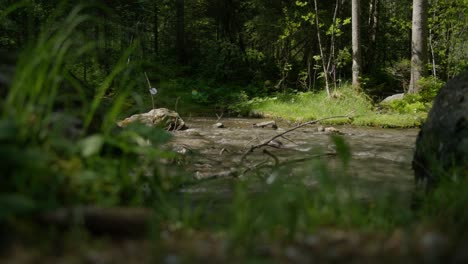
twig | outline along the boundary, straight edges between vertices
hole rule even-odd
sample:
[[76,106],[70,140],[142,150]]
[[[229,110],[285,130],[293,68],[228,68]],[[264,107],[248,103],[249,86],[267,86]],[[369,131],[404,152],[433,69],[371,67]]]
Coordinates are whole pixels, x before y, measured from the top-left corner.
[[256,140],[258,140],[258,134],[257,136],[248,141],[244,146],[243,149],[246,149],[247,145],[248,145],[252,142]]
[[276,135],[260,144],[254,145],[250,147],[250,149],[245,152],[241,158],[240,162],[242,163],[247,155],[255,150],[255,149],[267,146],[269,146],[268,143],[275,139],[283,136],[288,133],[298,129],[307,125],[311,125],[326,120],[340,118],[350,118],[352,113],[354,113],[354,110],[346,115],[338,116],[333,116],[315,120],[304,123],[296,126],[290,129]]
[[335,156],[338,154],[335,152],[326,152],[328,153],[319,154],[306,157],[302,158],[287,160],[283,161],[281,165],[286,165],[301,162],[307,161],[315,158],[324,157],[328,157]]
[[178,107],[178,104],[180,97],[181,96],[177,97],[175,104],[175,112],[178,112],[178,109],[177,111]]
[[217,121],[218,123],[223,116],[224,112],[222,112],[221,115],[219,115],[216,113],[215,113],[217,117],[216,123]]
[[273,158],[275,162],[275,166],[276,168],[279,164],[279,160],[276,156],[266,149],[263,149],[263,153]]
[[[151,90],[152,86],[151,88],[151,84],[148,77],[146,72],[144,72],[145,77],[147,81],[149,89]],[[153,94],[151,94],[152,102],[152,106],[153,106],[152,110],[155,109],[154,101],[153,96]]]
[[147,81],[149,89],[153,88],[151,86],[151,84],[148,77],[146,72],[144,72],[145,77]]
[[296,145],[299,145],[297,143],[284,136],[281,136],[281,137],[290,142]]

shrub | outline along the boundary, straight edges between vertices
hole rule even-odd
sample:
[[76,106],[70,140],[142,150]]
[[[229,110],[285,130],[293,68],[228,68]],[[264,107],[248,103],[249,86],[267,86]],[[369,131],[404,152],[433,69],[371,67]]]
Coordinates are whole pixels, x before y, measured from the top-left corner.
[[430,77],[425,77],[419,80],[420,90],[419,94],[420,94],[422,102],[432,102],[432,101],[435,97],[442,86],[443,86],[444,82],[432,76],[428,76]]

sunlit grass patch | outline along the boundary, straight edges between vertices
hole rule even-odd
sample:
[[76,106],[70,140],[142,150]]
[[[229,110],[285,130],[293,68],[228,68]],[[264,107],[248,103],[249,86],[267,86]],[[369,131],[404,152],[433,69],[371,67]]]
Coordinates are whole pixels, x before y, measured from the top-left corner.
[[280,95],[273,97],[262,99],[254,99],[245,105],[249,110],[251,115],[268,117],[281,118],[294,121],[301,122],[333,116],[344,115],[351,113],[354,117],[353,119],[341,118],[329,120],[323,122],[329,124],[351,124],[365,126],[394,127],[414,127],[419,126],[426,117],[426,113],[408,114],[393,113],[393,112],[382,114],[375,111],[369,98],[362,93],[354,90],[349,86],[344,86],[336,91],[330,99],[324,91],[317,93],[300,93],[292,95]]

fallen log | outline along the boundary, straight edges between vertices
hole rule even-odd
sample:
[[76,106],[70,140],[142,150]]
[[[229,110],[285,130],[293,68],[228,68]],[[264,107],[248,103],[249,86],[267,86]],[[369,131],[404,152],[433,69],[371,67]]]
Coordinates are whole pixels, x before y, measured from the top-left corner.
[[89,206],[83,207],[61,208],[40,214],[38,218],[39,222],[46,225],[52,225],[66,229],[75,226],[82,226],[92,234],[102,235],[133,237],[138,237],[147,235],[149,230],[149,225],[152,213],[150,209],[146,208],[118,207],[112,208],[108,208]]
[[259,123],[255,123],[251,126],[255,128],[264,128],[270,126],[272,127],[270,128],[276,129],[279,127],[276,125],[276,121],[266,121],[264,122]]

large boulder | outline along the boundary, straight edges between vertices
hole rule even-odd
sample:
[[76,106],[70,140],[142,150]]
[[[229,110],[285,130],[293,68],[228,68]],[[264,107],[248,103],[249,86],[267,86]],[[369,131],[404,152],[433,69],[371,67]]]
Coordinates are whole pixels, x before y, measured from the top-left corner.
[[176,130],[182,130],[187,128],[184,122],[177,112],[170,110],[166,108],[160,108],[156,109],[153,109],[147,113],[137,114],[131,116],[121,121],[117,122],[117,126],[124,127],[135,122],[139,122],[148,126],[155,126],[164,128],[171,131]]
[[415,173],[415,179],[418,184],[423,184],[428,187],[433,187],[437,182],[443,178],[450,178],[454,179],[468,176],[468,72],[465,73],[448,82],[439,92],[429,113],[427,120],[423,126],[417,138],[415,151],[412,165]]

